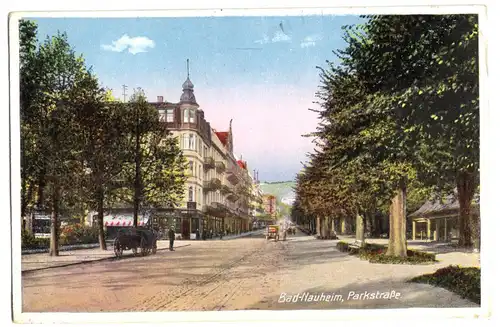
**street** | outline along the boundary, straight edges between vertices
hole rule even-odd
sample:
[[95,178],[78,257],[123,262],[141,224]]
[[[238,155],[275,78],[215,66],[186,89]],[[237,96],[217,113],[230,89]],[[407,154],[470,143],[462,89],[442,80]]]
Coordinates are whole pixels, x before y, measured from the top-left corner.
[[[438,307],[473,307],[478,306],[444,289],[422,284],[406,283],[406,279],[433,271],[449,264],[444,256],[439,263],[432,265],[408,265],[372,264],[336,250],[334,240],[318,240],[300,233],[289,236],[286,241],[266,241],[263,234],[232,240],[195,241],[189,246],[178,248],[175,252],[163,251],[144,257],[133,257],[29,272],[23,275],[23,312],[79,312],[122,311],[235,310],[251,309],[280,310],[307,309],[387,308]],[[362,293],[378,292],[400,293],[398,297],[369,299]],[[313,301],[303,301],[310,295],[317,295]],[[325,295],[331,295],[332,301],[324,301]],[[300,301],[297,294],[303,294]]]

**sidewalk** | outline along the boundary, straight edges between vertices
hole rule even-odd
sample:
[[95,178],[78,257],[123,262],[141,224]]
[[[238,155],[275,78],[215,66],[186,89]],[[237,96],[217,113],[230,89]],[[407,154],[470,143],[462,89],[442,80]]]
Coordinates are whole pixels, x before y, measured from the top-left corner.
[[[113,247],[108,244],[107,250],[102,250],[98,248],[88,249],[81,249],[69,251],[61,251],[58,256],[52,257],[45,253],[27,254],[22,256],[21,269],[23,273],[27,272],[53,268],[93,262],[109,260],[115,259]],[[169,241],[162,241],[157,242],[157,251],[164,251],[169,249]],[[175,241],[174,248],[183,248],[192,244],[188,241]],[[131,250],[124,253],[124,257],[127,255],[131,254]]]
[[[111,243],[107,243],[107,250],[105,251],[98,248],[79,249],[63,251],[60,251],[59,256],[51,257],[46,253],[23,254],[22,257],[21,269],[23,273],[33,271],[74,265],[100,261],[111,260],[115,259],[113,248]],[[174,243],[174,248],[182,248],[198,242],[215,241],[220,241],[220,238],[214,238],[210,240],[176,240]],[[224,236],[221,240],[230,240],[244,237],[260,233],[263,231],[259,230],[236,235]],[[159,240],[157,244],[159,251],[169,250],[169,240]],[[124,256],[131,254],[131,250],[124,253]]]

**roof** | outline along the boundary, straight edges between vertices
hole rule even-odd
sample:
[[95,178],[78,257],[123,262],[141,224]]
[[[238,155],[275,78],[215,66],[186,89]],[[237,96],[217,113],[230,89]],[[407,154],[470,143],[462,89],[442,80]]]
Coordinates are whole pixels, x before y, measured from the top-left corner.
[[[456,211],[458,213],[460,207],[458,199],[456,194],[445,197],[442,201],[438,200],[429,200],[422,205],[419,209],[408,216],[416,218],[419,217],[426,217],[438,214],[452,211]],[[472,206],[479,206],[479,194],[476,194],[473,199]]]
[[153,106],[157,109],[172,109],[176,107],[177,105],[178,104],[167,102],[149,102],[149,104]]
[[219,132],[215,131],[215,133],[223,145],[226,146],[227,144],[229,132]]
[[237,162],[238,164],[241,168],[246,170],[247,168],[247,163],[245,161],[239,160]]

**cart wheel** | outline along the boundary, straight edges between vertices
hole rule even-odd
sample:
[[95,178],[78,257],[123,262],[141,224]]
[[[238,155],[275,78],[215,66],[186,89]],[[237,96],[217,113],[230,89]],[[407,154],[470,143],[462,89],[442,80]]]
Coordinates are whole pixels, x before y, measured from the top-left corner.
[[123,253],[123,248],[120,243],[118,239],[115,239],[114,242],[114,246],[113,244],[115,256],[118,258],[122,257]]
[[141,253],[142,256],[146,256],[148,252],[147,241],[145,237],[143,236],[142,235],[140,243]]

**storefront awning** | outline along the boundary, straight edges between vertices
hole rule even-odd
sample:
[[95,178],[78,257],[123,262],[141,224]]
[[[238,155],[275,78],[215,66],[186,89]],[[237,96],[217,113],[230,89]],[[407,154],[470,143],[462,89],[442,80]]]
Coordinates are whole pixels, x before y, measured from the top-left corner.
[[[104,226],[112,227],[127,226],[133,226],[133,216],[125,215],[106,215],[108,216],[104,216]],[[138,216],[138,220],[137,225],[140,226],[144,226],[149,221],[149,217]]]

